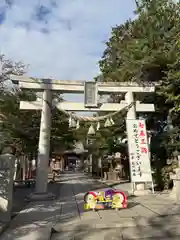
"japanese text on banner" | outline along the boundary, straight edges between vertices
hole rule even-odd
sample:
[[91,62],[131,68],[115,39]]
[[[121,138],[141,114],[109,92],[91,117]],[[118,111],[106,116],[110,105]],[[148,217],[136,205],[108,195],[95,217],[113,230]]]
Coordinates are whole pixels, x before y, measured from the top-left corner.
[[147,140],[146,133],[145,124],[141,121],[138,122],[138,127],[139,143],[140,151],[141,155],[146,154],[148,154],[148,149]]
[[146,125],[144,120],[127,120],[127,126],[128,140],[129,158],[132,182],[151,182],[152,180],[151,165],[150,166],[149,150],[147,134],[146,129]]
[[134,177],[137,176],[141,176],[141,169],[140,152],[139,142],[138,129],[138,125],[139,124],[135,123],[133,125],[133,140],[135,144],[135,152],[133,153],[131,153],[131,164],[132,174]]

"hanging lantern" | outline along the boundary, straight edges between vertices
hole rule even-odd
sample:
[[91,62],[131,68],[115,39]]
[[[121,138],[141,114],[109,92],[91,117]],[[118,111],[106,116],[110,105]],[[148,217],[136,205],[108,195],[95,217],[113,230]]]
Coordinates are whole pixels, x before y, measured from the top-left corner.
[[68,120],[69,127],[71,127],[72,123],[72,117],[70,116]]
[[69,127],[72,128],[76,127],[76,122],[72,117],[71,115],[69,118]]
[[113,126],[115,123],[112,118],[110,118],[110,122]]
[[112,125],[109,119],[107,118],[105,122],[104,127],[110,127]]
[[76,123],[76,129],[79,129],[80,128],[80,124],[79,119]]
[[100,127],[100,123],[98,121],[96,128],[97,131],[99,131]]
[[75,119],[72,118],[72,127],[75,128],[76,127],[76,123]]
[[95,135],[95,130],[92,124],[91,125],[88,130],[88,133],[86,134],[91,135]]

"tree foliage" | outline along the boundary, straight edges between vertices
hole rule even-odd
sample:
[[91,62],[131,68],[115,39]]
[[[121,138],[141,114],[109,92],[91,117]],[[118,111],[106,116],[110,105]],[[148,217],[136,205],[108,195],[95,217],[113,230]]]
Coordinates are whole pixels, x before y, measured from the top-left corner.
[[[40,122],[41,112],[37,110],[20,110],[19,105],[21,100],[28,101],[34,101],[37,97],[36,93],[30,90],[21,89],[10,80],[10,74],[15,74],[22,75],[25,71],[25,66],[21,63],[14,63],[10,60],[6,60],[4,56],[0,57],[2,69],[0,77],[0,137],[0,149],[2,149],[4,145],[13,145],[16,147],[17,153],[22,154],[37,154],[38,144],[39,138]],[[68,120],[67,116],[56,109],[51,109],[52,115],[51,142],[51,149],[52,151],[63,146],[65,148],[71,145],[74,139],[74,137],[70,131],[69,132]],[[61,95],[55,93],[52,98],[57,98],[62,101]]]
[[[180,64],[180,8],[180,4],[172,0],[137,0],[135,12],[136,16],[135,20],[129,20],[124,23],[113,28],[110,39],[106,44],[106,48],[102,57],[99,63],[103,81],[130,82],[132,81],[143,84],[156,84],[156,95],[142,96],[140,100],[148,103],[153,102],[155,105],[156,112],[146,115],[148,128],[154,131],[154,135],[152,143],[152,151],[157,157],[168,158],[173,155],[174,150],[180,150]],[[168,127],[168,117],[171,117],[171,125],[173,129]]]

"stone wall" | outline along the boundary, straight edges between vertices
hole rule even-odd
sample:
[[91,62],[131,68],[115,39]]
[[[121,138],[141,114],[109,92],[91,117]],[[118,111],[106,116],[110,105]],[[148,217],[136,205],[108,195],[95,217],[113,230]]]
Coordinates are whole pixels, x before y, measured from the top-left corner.
[[0,155],[0,221],[7,222],[11,219],[12,202],[13,198],[13,180],[15,168],[15,156],[14,156],[10,154],[3,154],[5,155]]

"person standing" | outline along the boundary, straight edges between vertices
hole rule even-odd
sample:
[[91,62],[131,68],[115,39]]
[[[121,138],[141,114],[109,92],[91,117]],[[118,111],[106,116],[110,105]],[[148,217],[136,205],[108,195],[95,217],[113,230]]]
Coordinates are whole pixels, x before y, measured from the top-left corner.
[[75,172],[75,170],[76,166],[73,162],[72,167],[73,172]]
[[55,167],[55,159],[54,157],[51,161],[50,166],[52,174],[52,182],[56,181],[55,180],[55,174],[56,176]]
[[56,181],[55,180],[55,178],[58,174],[59,172],[60,174],[60,163],[59,159],[53,158],[50,165],[51,165],[50,168],[51,166],[52,178],[52,182]]

